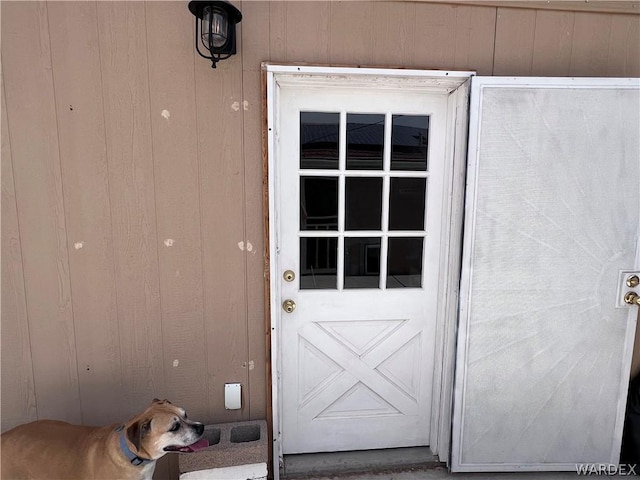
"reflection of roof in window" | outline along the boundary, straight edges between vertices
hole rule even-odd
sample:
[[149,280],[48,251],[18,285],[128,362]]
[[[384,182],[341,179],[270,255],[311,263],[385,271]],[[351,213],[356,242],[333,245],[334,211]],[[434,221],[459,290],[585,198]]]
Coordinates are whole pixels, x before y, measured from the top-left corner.
[[318,124],[307,124],[302,124],[301,133],[301,144],[314,143],[338,143],[338,130],[336,125]]
[[427,131],[423,128],[400,126],[394,126],[392,133],[392,143],[397,146],[409,146],[413,147],[426,145],[427,139]]
[[347,127],[347,143],[354,145],[382,145],[384,137],[384,124],[371,124],[349,123]]

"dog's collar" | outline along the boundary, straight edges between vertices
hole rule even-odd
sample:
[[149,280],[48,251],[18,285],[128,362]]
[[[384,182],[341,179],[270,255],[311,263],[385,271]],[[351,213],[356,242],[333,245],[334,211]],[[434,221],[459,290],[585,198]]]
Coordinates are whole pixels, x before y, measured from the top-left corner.
[[114,430],[119,433],[119,439],[120,447],[123,453],[130,461],[132,465],[137,466],[148,464],[154,462],[154,460],[146,459],[140,457],[133,453],[129,447],[127,443],[125,434],[124,429],[124,425],[120,425]]

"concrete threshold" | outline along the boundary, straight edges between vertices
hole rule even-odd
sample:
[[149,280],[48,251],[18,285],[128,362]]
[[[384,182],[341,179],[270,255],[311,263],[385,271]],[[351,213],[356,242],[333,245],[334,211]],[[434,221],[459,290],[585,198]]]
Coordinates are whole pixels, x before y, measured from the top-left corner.
[[280,477],[288,480],[314,478],[325,476],[345,476],[360,473],[374,473],[398,471],[446,468],[444,463],[439,462],[438,458],[433,455],[428,447],[409,447],[402,448],[375,450],[289,455],[284,455],[284,467]]

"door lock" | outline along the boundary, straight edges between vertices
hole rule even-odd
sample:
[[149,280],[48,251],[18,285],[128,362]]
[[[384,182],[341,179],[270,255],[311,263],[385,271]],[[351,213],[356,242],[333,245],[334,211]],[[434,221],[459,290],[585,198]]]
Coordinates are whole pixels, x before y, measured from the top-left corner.
[[640,295],[632,291],[630,291],[625,294],[624,298],[624,302],[629,305],[635,305],[640,306]]
[[291,270],[287,270],[283,273],[283,277],[286,282],[292,282],[295,278],[295,273]]
[[291,313],[295,310],[296,306],[295,302],[290,299],[288,299],[284,301],[282,305],[283,309],[286,313]]
[[640,270],[636,269],[637,270],[619,270],[618,277],[617,293],[615,299],[615,308],[627,308],[634,305],[640,305]]

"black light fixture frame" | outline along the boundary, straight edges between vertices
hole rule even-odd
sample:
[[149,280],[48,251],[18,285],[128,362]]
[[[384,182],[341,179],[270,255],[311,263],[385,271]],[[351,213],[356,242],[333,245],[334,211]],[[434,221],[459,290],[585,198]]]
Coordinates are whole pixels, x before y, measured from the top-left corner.
[[[242,14],[235,6],[225,1],[213,1],[193,0],[187,5],[190,11],[195,17],[195,47],[199,55],[212,61],[212,68],[216,68],[216,63],[221,60],[229,58],[236,53],[236,24],[242,20]],[[219,47],[214,47],[212,43],[213,36],[211,34],[212,22],[209,23],[209,32],[203,32],[209,34],[209,45],[204,44],[202,26],[203,13],[206,6],[225,11],[228,23],[226,43]],[[200,49],[200,42],[207,49],[210,55],[203,54]]]

